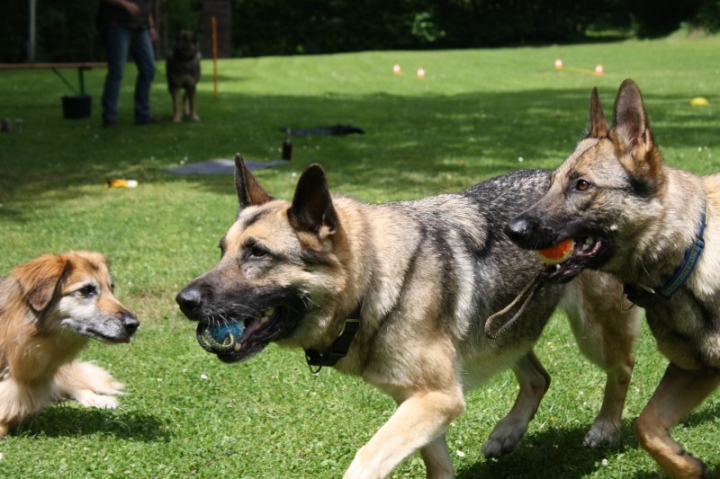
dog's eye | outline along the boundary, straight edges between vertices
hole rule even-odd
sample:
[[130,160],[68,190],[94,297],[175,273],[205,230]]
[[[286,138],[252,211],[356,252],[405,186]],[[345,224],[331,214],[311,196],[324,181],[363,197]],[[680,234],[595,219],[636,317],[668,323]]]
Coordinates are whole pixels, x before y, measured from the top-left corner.
[[576,183],[575,188],[579,191],[584,191],[588,190],[590,186],[589,182],[583,179],[579,179]]
[[265,248],[258,243],[256,239],[248,239],[243,245],[243,259],[261,259],[270,256],[270,252]]
[[257,246],[251,248],[249,252],[249,256],[252,258],[262,258],[266,256],[268,254],[266,250]]
[[87,284],[78,290],[78,291],[81,295],[85,297],[89,297],[93,296],[97,294],[97,288],[95,285],[91,284]]

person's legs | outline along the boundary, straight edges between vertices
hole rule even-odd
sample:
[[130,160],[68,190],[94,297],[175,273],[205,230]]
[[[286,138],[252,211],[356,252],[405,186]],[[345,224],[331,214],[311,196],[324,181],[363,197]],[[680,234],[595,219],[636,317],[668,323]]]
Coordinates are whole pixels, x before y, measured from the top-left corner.
[[152,121],[152,116],[150,102],[150,90],[152,82],[154,78],[155,70],[154,53],[150,36],[148,30],[144,30],[133,32],[132,41],[130,45],[130,50],[138,69],[138,74],[136,79],[134,100],[135,108],[134,118],[136,123],[142,124]]
[[113,124],[117,121],[118,115],[118,107],[119,93],[129,48],[132,31],[118,27],[108,27],[105,33],[105,37],[108,67],[102,97],[103,121],[105,125]]

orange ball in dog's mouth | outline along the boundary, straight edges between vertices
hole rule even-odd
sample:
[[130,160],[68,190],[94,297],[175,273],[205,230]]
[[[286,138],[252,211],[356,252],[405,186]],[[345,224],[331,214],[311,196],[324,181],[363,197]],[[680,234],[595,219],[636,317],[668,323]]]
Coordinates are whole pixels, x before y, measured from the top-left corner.
[[572,255],[575,246],[575,242],[571,237],[553,246],[541,250],[537,250],[535,253],[540,262],[546,265],[554,265],[562,263],[569,259]]

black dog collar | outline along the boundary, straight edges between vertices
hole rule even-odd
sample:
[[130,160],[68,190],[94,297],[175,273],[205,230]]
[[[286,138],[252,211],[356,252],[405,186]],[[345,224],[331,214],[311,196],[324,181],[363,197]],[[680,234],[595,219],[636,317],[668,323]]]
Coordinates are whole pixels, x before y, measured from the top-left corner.
[[323,366],[331,367],[336,365],[338,361],[346,356],[350,348],[352,342],[360,326],[360,312],[361,306],[358,306],[349,319],[346,319],[343,331],[327,350],[321,352],[314,350],[305,350],[307,364],[313,374],[319,373]]
[[704,233],[707,223],[707,205],[705,205],[703,211],[701,219],[699,232],[691,247],[686,250],[683,261],[675,273],[663,286],[656,290],[640,285],[639,286],[628,284],[624,284],[624,292],[629,300],[633,303],[643,307],[653,300],[657,292],[667,300],[679,289],[684,285],[694,270],[705,245],[704,240]]

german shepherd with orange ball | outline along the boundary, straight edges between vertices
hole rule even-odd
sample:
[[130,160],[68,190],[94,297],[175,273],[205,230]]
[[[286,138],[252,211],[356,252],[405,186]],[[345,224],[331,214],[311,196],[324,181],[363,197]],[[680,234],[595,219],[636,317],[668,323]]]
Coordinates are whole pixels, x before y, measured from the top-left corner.
[[505,232],[521,247],[539,250],[571,239],[576,246],[567,261],[546,269],[545,278],[549,283],[567,282],[588,268],[612,273],[625,283],[624,291],[630,301],[646,308],[647,321],[660,351],[670,362],[660,383],[635,424],[635,432],[640,443],[671,477],[686,479],[706,477],[706,466],[671,437],[669,430],[693,411],[720,383],[720,175],[700,176],[665,165],[652,132],[640,90],[632,80],[625,80],[617,93],[611,126],[606,120],[595,88],[591,94],[589,133],[578,144],[576,149],[554,173],[546,194],[535,204],[509,222]]

